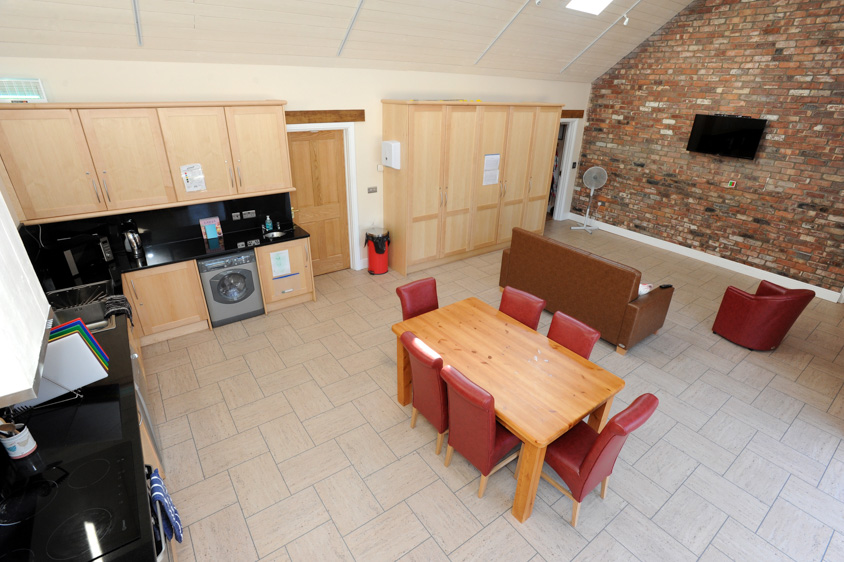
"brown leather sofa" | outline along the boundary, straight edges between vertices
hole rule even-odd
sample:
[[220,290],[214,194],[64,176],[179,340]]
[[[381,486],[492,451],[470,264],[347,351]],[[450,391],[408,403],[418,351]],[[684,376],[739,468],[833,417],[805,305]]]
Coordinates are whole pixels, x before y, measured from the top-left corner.
[[637,296],[642,273],[635,269],[554,240],[514,227],[511,245],[503,254],[499,283],[501,287],[509,286],[529,292],[547,301],[546,309],[552,313],[559,310],[600,331],[601,338],[617,346],[617,351],[623,354],[634,345],[663,326],[673,293],[673,287],[656,288],[646,295]]

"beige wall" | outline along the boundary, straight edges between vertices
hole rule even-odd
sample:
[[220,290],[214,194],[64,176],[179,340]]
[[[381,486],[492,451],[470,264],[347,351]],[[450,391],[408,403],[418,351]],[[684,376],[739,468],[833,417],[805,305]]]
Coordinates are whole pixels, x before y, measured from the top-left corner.
[[[287,110],[365,109],[367,121],[356,124],[356,180],[359,208],[359,225],[361,229],[382,225],[382,173],[375,170],[380,158],[381,124],[381,99],[479,99],[485,101],[562,103],[569,109],[586,109],[589,93],[589,84],[438,73],[383,71],[379,70],[192,63],[128,62],[97,60],[0,58],[0,68],[4,77],[41,78],[49,101],[58,102],[249,100],[276,99],[288,100]],[[368,186],[378,186],[378,194],[366,194]],[[578,138],[575,155],[580,153]]]

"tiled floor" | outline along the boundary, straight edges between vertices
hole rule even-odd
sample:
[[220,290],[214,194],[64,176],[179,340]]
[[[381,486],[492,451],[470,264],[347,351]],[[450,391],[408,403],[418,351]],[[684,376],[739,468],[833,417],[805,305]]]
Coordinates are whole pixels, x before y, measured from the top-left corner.
[[[844,306],[814,299],[778,351],[752,353],[712,334],[710,328],[726,285],[754,289],[758,281],[603,232],[571,232],[568,223],[550,223],[545,234],[641,269],[644,282],[672,283],[676,289],[666,326],[622,357],[600,340],[591,359],[625,379],[626,386],[613,405],[616,413],[642,392],[654,392],[661,400],[654,418],[630,437],[615,468],[606,500],[593,493],[585,500],[576,531],[567,523],[572,503],[542,481],[532,517],[522,525],[511,516],[514,464],[492,477],[484,499],[476,498],[479,474],[458,455],[448,469],[434,453],[435,432],[422,417],[414,431],[409,428],[410,408],[397,406],[395,399],[395,339],[389,327],[401,317],[395,288],[411,279],[436,276],[441,306],[473,295],[497,306],[500,251],[402,277],[392,273],[376,277],[348,270],[316,278],[318,301],[284,311],[147,347],[142,350],[162,439],[169,487],[188,532],[178,551],[181,561],[318,560],[642,560],[844,560]],[[539,330],[546,330],[551,318],[546,311]]]

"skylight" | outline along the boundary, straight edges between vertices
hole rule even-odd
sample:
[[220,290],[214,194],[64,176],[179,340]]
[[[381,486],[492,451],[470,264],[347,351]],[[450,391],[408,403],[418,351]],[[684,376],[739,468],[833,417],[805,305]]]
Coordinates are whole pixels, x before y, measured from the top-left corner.
[[584,12],[595,15],[598,15],[610,4],[612,0],[571,0],[566,6],[566,8]]

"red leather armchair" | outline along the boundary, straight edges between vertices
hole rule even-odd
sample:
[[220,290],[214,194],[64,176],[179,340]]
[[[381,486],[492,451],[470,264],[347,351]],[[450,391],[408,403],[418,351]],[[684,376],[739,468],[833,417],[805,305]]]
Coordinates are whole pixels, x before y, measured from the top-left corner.
[[444,436],[449,424],[445,384],[440,375],[443,364],[442,358],[427,345],[410,331],[406,331],[401,336],[401,342],[407,351],[411,368],[411,374],[413,385],[411,428],[415,428],[419,411],[434,427],[438,433],[435,452],[438,456],[441,452]]
[[763,280],[753,295],[731,286],[727,288],[713,326],[713,332],[738,345],[753,350],[771,350],[778,347],[791,327],[815,295],[814,291],[803,289],[787,289]]
[[455,449],[482,473],[478,493],[479,499],[483,496],[487,483],[488,477],[517,457],[519,452],[514,453],[502,461],[498,462],[508,452],[521,442],[518,438],[496,421],[494,398],[490,393],[469,380],[455,368],[447,364],[442,370],[441,374],[447,386],[450,427],[445,466],[449,465]]
[[588,360],[596,342],[600,337],[600,332],[592,328],[584,323],[557,310],[554,315],[549,329],[547,337]]
[[536,331],[540,320],[541,314],[545,307],[546,301],[527,292],[507,286],[503,290],[502,297],[499,309],[500,311]]
[[415,281],[396,288],[396,292],[400,300],[403,316],[403,320],[407,320],[438,308],[438,299],[435,278],[431,277]]
[[564,488],[544,470],[541,476],[573,501],[571,525],[576,526],[580,505],[584,497],[589,493],[601,482],[601,497],[605,499],[609,480],[616,460],[629,434],[647,421],[656,409],[659,400],[652,394],[643,394],[634,400],[630,406],[613,417],[599,434],[586,423],[581,421],[547,447],[545,461],[560,477],[570,490]]

